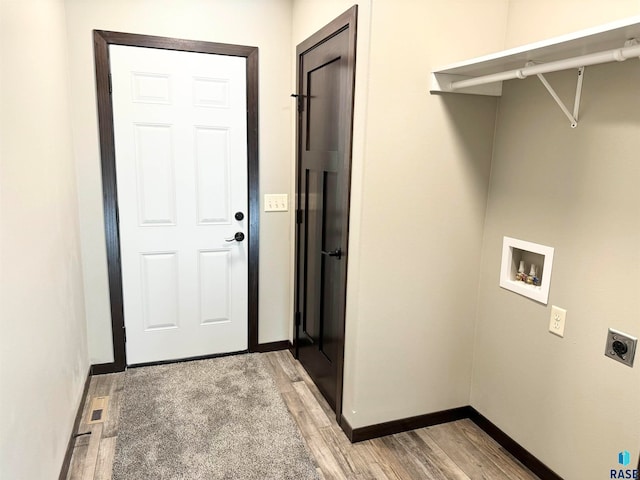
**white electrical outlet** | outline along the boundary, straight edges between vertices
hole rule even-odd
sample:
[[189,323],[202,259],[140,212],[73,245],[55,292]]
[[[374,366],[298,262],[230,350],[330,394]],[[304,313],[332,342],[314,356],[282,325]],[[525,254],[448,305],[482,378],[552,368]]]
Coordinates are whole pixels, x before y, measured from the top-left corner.
[[288,194],[264,194],[264,212],[277,212],[288,211]]
[[560,337],[564,337],[564,333],[566,316],[566,310],[556,306],[552,306],[549,327],[549,331],[554,334]]

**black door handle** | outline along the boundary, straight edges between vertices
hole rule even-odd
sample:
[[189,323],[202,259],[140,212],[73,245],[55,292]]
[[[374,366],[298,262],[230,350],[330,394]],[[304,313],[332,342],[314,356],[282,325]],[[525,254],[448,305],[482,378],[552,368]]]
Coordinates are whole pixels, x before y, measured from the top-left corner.
[[234,241],[241,242],[244,240],[245,236],[242,232],[236,232],[234,235],[234,237],[229,239],[225,239],[226,242],[232,242]]
[[332,251],[326,251],[322,250],[321,253],[323,255],[331,257],[335,257],[339,260],[341,259],[342,255],[342,250],[339,248],[336,249]]

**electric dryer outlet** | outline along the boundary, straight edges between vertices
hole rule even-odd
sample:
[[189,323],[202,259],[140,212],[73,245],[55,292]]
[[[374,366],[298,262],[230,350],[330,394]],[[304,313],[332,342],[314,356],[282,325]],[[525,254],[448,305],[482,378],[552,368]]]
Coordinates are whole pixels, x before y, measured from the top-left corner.
[[605,355],[630,367],[633,367],[635,353],[637,345],[637,338],[611,328],[608,331],[605,353]]

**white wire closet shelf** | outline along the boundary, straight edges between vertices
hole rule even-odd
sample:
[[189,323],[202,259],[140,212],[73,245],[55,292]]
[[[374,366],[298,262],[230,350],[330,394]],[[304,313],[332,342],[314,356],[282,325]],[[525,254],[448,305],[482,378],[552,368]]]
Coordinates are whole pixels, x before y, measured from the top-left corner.
[[572,121],[572,126],[577,123],[577,110],[584,67],[598,64],[625,60],[631,58],[640,58],[640,15],[611,23],[492,54],[448,65],[432,71],[430,93],[439,93],[443,92],[498,96],[502,95],[502,81],[513,79],[520,79],[535,75],[539,77],[557,102],[561,103],[542,75],[547,73],[575,68],[579,70],[575,104],[573,114],[562,104],[563,111]]

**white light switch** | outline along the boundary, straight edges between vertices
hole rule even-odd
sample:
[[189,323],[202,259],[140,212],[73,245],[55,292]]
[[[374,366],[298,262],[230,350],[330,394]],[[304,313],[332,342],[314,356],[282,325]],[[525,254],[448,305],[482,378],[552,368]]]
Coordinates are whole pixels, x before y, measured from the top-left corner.
[[267,212],[288,211],[288,194],[264,194],[264,211]]
[[552,306],[549,327],[549,331],[554,334],[560,337],[564,337],[564,333],[566,314],[566,310],[556,306]]

